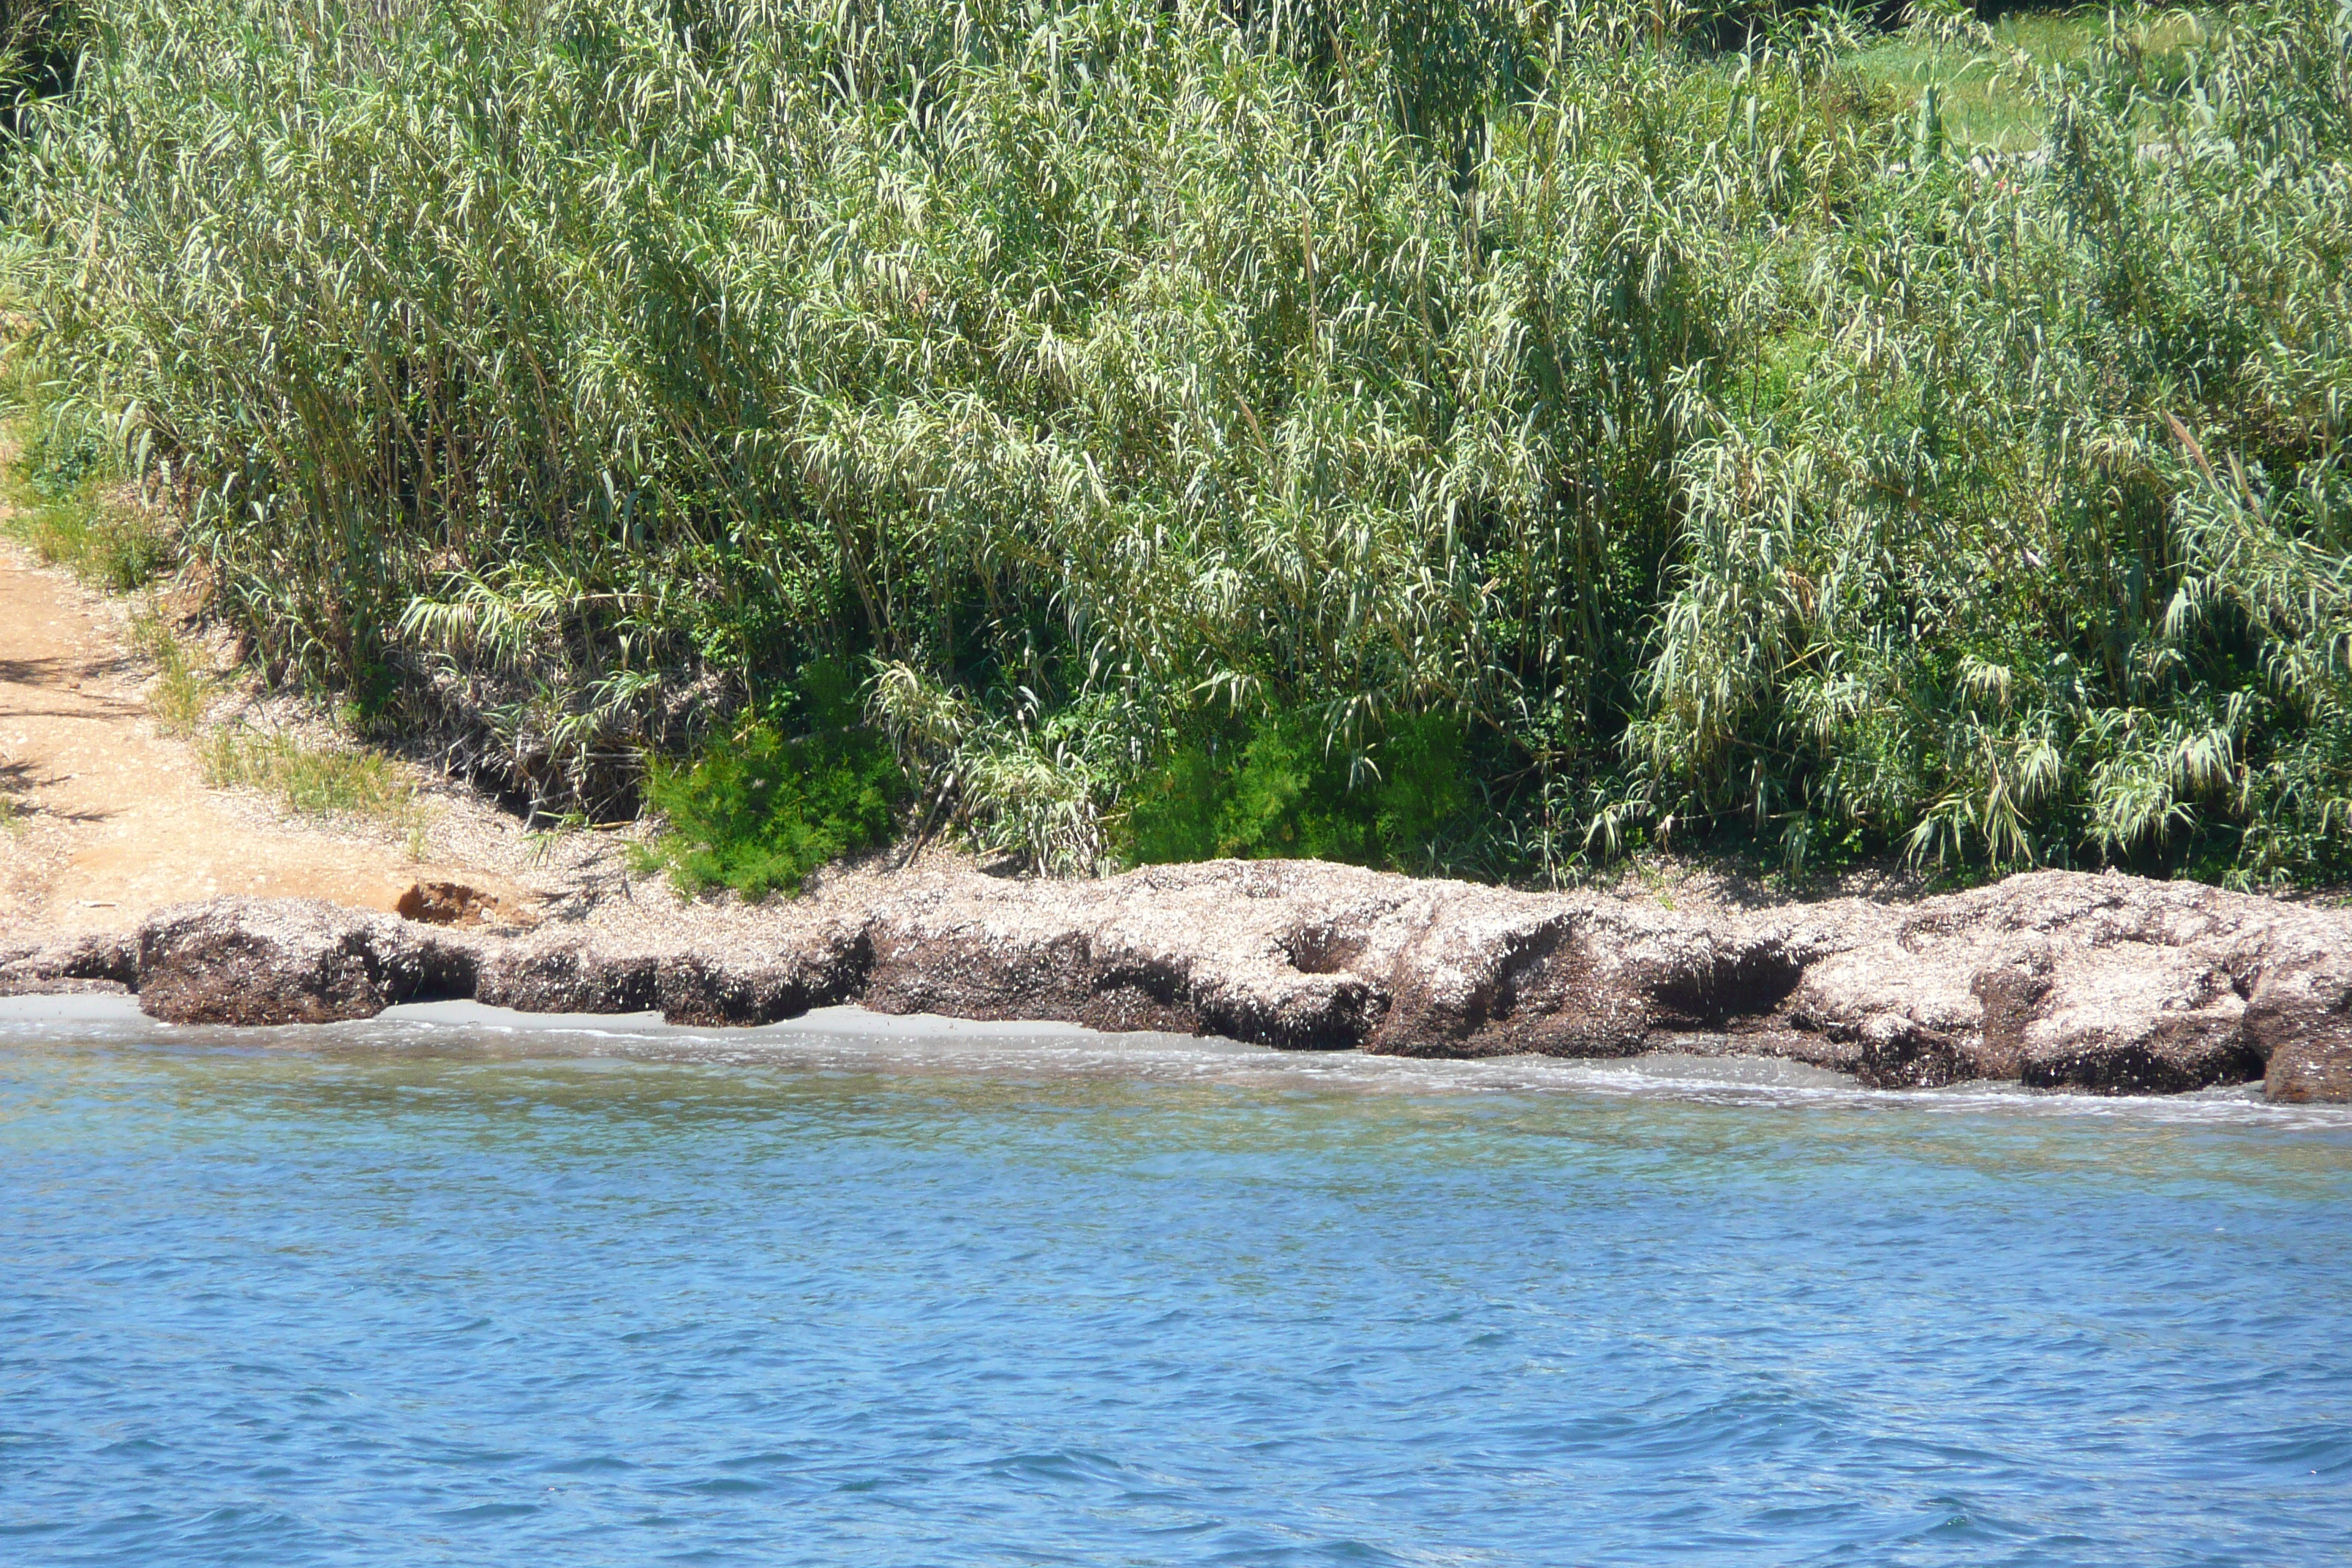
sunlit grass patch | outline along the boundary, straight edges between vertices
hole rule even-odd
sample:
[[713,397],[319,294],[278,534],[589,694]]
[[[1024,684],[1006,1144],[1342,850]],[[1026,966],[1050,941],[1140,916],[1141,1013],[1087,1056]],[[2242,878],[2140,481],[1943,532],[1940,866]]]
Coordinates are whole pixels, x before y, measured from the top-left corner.
[[132,614],[129,629],[131,646],[137,654],[156,668],[157,678],[148,695],[148,705],[160,733],[177,736],[192,735],[201,725],[213,696],[214,685],[161,608],[151,602]]
[[167,523],[151,511],[95,492],[93,487],[58,498],[18,500],[11,509],[8,530],[30,547],[44,564],[64,566],[86,584],[114,592],[130,592],[143,585],[176,564],[177,548]]
[[44,564],[65,567],[89,585],[121,594],[134,591],[176,566],[180,551],[175,531],[160,510],[141,504],[112,481],[113,468],[103,444],[87,432],[67,432],[28,418],[18,421],[19,454],[0,483],[7,531],[28,546]]
[[[1969,151],[2024,152],[2040,146],[2047,131],[2047,110],[2032,94],[2031,70],[2079,68],[2100,41],[2114,36],[2140,52],[2162,78],[2177,78],[2185,68],[2187,51],[2205,38],[2205,22],[2189,8],[2120,15],[2101,9],[2013,14],[1992,25],[1993,49],[1979,48],[1920,27],[1899,31],[1853,57],[1857,71],[1914,103],[1933,85],[1945,135],[1952,146]],[[2019,69],[2015,57],[2021,53],[2026,68]]]
[[215,787],[245,786],[263,791],[294,812],[319,816],[352,816],[407,830],[414,845],[425,813],[412,781],[396,763],[379,752],[332,746],[316,746],[285,731],[261,731],[244,725],[230,725],[215,731],[201,747],[207,784]]

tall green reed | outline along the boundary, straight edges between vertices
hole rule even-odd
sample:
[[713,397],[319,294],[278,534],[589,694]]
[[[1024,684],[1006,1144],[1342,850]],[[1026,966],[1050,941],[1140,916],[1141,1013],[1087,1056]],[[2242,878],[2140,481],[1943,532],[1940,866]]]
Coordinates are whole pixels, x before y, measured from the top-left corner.
[[1734,55],[1694,47],[1678,7],[1408,0],[1367,7],[524,0],[101,0],[77,93],[33,116],[9,204],[37,242],[37,345],[62,399],[109,418],[150,481],[176,497],[221,608],[283,672],[331,682],[552,807],[625,801],[645,755],[789,712],[793,674],[813,660],[874,659],[876,704],[939,817],[1065,869],[1118,858],[1126,803],[1277,720],[1376,793],[1398,736],[1458,724],[1478,797],[1452,863],[1521,874],[1660,838],[1751,836],[1794,863],[1891,847],[1967,867],[2109,858],[2266,877],[2341,876],[2347,775],[2343,448],[2347,10],[2300,0],[2235,13],[2159,81],[2121,45],[2020,86],[2052,128],[2040,158],[1970,161],[1847,66],[1855,35],[1834,12],[1762,27]]

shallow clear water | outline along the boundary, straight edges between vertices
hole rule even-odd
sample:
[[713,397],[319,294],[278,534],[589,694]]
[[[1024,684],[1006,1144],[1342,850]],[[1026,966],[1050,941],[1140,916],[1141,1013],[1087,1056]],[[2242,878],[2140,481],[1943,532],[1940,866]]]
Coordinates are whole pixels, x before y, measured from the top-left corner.
[[856,1020],[706,1037],[635,1024],[518,1034],[467,1015],[271,1035],[163,1029],[110,1015],[19,1004],[0,1018],[0,1562],[139,1563],[2343,1563],[2352,1545],[2352,1116],[2269,1108],[2233,1093],[2178,1101],[2089,1101],[2005,1094],[1877,1095],[1772,1066],[1397,1063],[974,1027],[893,1039]]

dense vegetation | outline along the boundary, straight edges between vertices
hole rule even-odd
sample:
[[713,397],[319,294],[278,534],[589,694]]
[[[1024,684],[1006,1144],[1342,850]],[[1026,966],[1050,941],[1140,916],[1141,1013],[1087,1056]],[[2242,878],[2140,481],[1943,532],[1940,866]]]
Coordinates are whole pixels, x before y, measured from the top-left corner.
[[646,791],[647,802],[663,816],[667,830],[656,846],[640,852],[647,870],[665,866],[688,888],[728,886],[754,902],[775,891],[796,892],[809,870],[887,840],[904,794],[904,773],[887,745],[865,721],[855,676],[836,661],[822,661],[805,669],[794,693],[803,699],[797,734],[788,737],[764,722],[717,738],[690,766],[652,761]]
[[[181,519],[190,571],[281,678],[318,680],[552,808],[606,814],[637,798],[646,756],[709,757],[652,776],[720,880],[740,839],[758,886],[790,885],[813,846],[866,841],[891,788],[827,710],[843,668],[912,786],[901,830],[963,829],[1052,868],[1213,853],[1299,853],[1536,876],[1645,843],[1744,842],[1796,866],[1896,851],[1963,868],[2107,861],[2255,879],[2343,879],[2352,860],[2352,3],[2283,0],[2219,15],[2116,15],[2043,68],[1967,17],[1915,14],[1892,47],[1832,10],[1769,18],[1570,0],[87,0],[76,85],[26,115],[8,198],[50,446],[116,448]],[[2039,151],[1977,158],[1942,113],[1944,58],[1959,97],[1992,90]]]

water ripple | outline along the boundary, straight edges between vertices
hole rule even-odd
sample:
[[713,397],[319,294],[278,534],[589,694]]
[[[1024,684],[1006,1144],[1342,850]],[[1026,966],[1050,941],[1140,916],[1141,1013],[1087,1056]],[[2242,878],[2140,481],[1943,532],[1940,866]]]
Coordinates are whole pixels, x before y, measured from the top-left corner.
[[2298,1563],[2339,1560],[2352,1528],[2352,1377],[2339,1328],[2352,1309],[2352,1117],[2224,1092],[2177,1100],[2082,1100],[1976,1088],[1900,1097],[1750,1063],[1418,1063],[1282,1056],[1213,1042],[835,1018],[730,1037],[588,1019],[542,1033],[464,1013],[285,1033],[164,1029],[116,1013],[16,1007],[0,1025],[0,1560],[109,1564],[1180,1563]]

